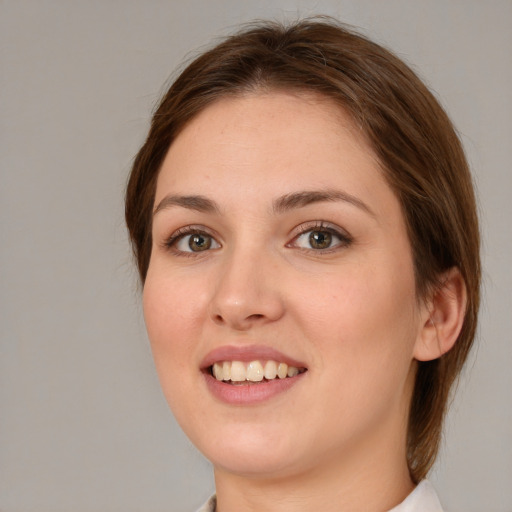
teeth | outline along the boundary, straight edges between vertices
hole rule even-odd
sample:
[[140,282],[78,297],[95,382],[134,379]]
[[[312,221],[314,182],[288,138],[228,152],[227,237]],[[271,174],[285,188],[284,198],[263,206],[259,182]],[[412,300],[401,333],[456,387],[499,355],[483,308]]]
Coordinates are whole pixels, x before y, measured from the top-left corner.
[[231,380],[231,366],[230,362],[226,361],[222,363],[222,376],[220,380]]
[[233,361],[231,365],[231,381],[238,382],[244,381],[247,380],[247,374],[246,369],[244,363],[243,363],[239,361]]
[[262,381],[264,377],[263,373],[263,368],[262,364],[258,361],[250,362],[247,368],[247,374],[246,379],[253,382],[258,382]]
[[288,365],[285,363],[280,363],[277,370],[277,376],[281,379],[286,378],[287,376],[288,369]]
[[223,380],[223,365],[222,365],[219,363],[214,363],[213,368],[213,373],[214,377],[218,380]]
[[276,378],[277,374],[277,363],[274,361],[268,361],[265,365],[264,372],[264,376],[267,380],[271,380]]
[[256,382],[260,382],[264,379],[268,380],[272,380],[277,378],[282,379],[289,377],[293,377],[302,372],[298,368],[293,366],[289,366],[285,363],[278,363],[272,360],[266,361],[264,365],[260,361],[256,360],[248,363],[237,361],[226,361],[214,363],[212,367],[212,373],[216,380],[221,381],[243,382],[245,381]]
[[297,375],[298,375],[299,371],[298,368],[290,366],[289,368],[288,366],[287,375],[289,377],[293,377]]

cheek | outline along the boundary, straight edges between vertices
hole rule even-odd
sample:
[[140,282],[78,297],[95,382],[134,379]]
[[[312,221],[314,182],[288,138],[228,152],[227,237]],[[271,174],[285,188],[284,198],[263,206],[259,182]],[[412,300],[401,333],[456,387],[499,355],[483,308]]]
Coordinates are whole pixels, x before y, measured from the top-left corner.
[[199,288],[188,279],[181,279],[177,276],[170,276],[169,273],[150,266],[143,291],[143,308],[146,325],[151,342],[158,344],[166,338],[173,338],[181,332],[187,330],[199,314],[202,302],[198,292]]
[[143,309],[146,326],[157,371],[167,396],[167,388],[176,375],[182,375],[190,364],[195,362],[194,356],[196,347],[193,341],[198,339],[200,328],[199,318],[201,314],[202,306],[194,286],[180,285],[180,280],[167,278],[159,273],[149,271],[146,280],[143,293]]
[[343,361],[349,361],[354,364],[379,366],[384,359],[390,364],[395,364],[394,359],[401,360],[411,357],[417,327],[414,277],[411,265],[404,261],[403,265],[387,265],[373,266],[369,265],[351,266],[346,271],[342,270],[306,284],[304,288],[312,291],[296,301],[297,307],[301,309],[299,316],[312,341],[330,350],[324,353],[337,355]]
[[190,388],[193,379],[197,379],[198,370],[192,371],[198,368],[197,343],[199,328],[199,302],[193,288],[188,286],[180,287],[177,279],[170,279],[155,272],[149,271],[146,280],[143,293],[143,308],[145,321],[156,370],[160,381],[160,385],[170,407],[179,423],[186,429],[187,421],[193,421],[198,412],[189,406],[196,401],[190,400],[188,395],[177,391]]
[[[318,359],[319,393],[326,397],[325,410],[336,419],[332,423],[332,435],[335,435],[340,422],[351,422],[355,432],[362,424],[373,425],[384,419],[389,413],[403,407],[409,397],[408,378],[411,368],[413,348],[416,337],[415,292],[412,273],[403,272],[400,278],[388,268],[388,272],[375,271],[367,265],[366,268],[339,275],[317,289],[317,293],[311,295],[306,306],[304,302],[300,315],[307,337],[316,348],[314,352]],[[350,410],[350,421],[345,415]]]

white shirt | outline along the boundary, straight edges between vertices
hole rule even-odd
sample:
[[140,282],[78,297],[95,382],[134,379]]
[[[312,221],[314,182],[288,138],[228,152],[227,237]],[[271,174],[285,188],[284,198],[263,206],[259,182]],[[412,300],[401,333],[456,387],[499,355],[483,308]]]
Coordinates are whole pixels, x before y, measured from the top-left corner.
[[[418,485],[404,501],[388,512],[443,512],[435,490],[428,480],[424,480],[418,484]],[[214,494],[197,512],[215,512],[216,508],[216,498]]]
[[443,512],[443,511],[435,490],[431,483],[427,480],[422,480],[417,486],[402,503],[393,508],[390,512]]

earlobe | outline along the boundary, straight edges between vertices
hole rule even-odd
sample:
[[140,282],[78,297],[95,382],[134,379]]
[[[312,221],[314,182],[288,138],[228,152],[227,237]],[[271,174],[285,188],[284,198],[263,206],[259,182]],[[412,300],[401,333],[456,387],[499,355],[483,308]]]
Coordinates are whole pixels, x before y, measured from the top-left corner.
[[462,328],[465,314],[467,297],[465,282],[458,268],[454,267],[442,275],[440,286],[435,289],[425,308],[423,322],[414,350],[414,358],[419,361],[427,361],[437,359],[450,350],[454,345]]

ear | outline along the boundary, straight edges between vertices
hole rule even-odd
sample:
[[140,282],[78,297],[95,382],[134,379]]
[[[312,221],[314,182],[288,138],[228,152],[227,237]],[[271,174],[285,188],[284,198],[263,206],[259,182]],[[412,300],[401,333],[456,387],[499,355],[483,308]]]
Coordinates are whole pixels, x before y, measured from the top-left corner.
[[454,345],[462,328],[466,308],[467,296],[465,283],[458,268],[454,267],[441,276],[441,286],[435,289],[432,295],[426,303],[422,315],[423,324],[414,348],[414,358],[419,361],[429,361],[438,358],[451,349]]

